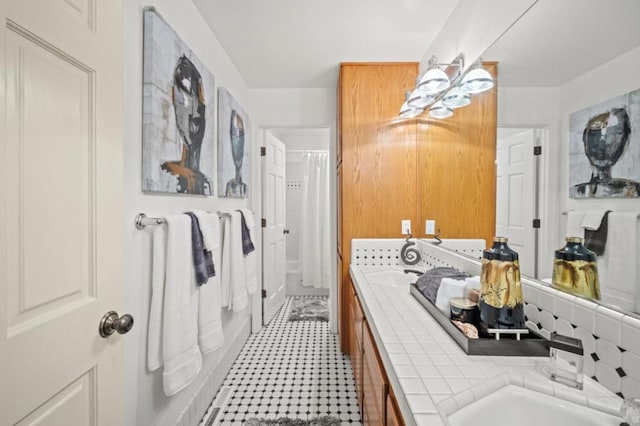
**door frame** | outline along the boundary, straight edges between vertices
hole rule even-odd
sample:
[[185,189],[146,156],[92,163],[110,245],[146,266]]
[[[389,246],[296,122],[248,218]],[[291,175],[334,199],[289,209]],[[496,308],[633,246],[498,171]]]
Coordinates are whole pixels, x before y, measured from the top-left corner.
[[[331,259],[331,284],[329,289],[330,311],[329,323],[331,332],[335,334],[338,330],[338,293],[337,250],[337,191],[336,164],[337,152],[336,123],[333,121],[329,123],[322,123],[315,125],[302,125],[298,126],[272,124],[259,126],[254,134],[259,134],[257,154],[261,161],[255,161],[259,166],[259,170],[254,171],[254,175],[261,179],[264,165],[259,153],[260,147],[265,147],[265,132],[277,129],[314,129],[318,128],[329,129],[329,163],[330,171],[329,175],[330,195],[330,223],[331,237],[330,241]],[[262,327],[262,301],[260,295],[252,305],[252,331],[257,333]],[[260,189],[260,194],[255,199],[253,206],[254,212],[262,212],[263,205],[262,190]],[[259,256],[259,276],[262,277],[262,256]],[[254,182],[254,188],[261,188],[261,181]],[[260,232],[260,243],[262,247],[262,232]],[[260,288],[262,290],[262,280]]]

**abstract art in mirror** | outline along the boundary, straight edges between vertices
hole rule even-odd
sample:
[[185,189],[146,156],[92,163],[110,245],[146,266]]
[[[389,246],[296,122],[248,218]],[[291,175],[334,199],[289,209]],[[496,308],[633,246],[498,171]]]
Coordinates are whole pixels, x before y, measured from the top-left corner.
[[570,198],[602,198],[615,197],[619,198],[640,197],[640,124],[640,89],[574,113],[570,117],[569,164],[570,171],[569,192]]
[[142,161],[142,190],[148,192],[162,192],[207,195],[213,195],[213,180],[207,173],[213,173],[214,163],[213,109],[214,103],[214,77],[169,25],[151,7],[144,10],[143,81],[143,138]]
[[248,198],[249,165],[250,153],[250,125],[248,115],[226,89],[221,87],[218,93],[218,189],[220,197]]

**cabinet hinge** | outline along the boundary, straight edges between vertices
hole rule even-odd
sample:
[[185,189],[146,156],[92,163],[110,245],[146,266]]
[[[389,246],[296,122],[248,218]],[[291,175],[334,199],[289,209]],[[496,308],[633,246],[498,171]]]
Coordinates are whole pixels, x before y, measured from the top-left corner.
[[260,155],[262,156],[266,156],[266,147],[261,147],[260,150]]
[[533,219],[533,228],[538,229],[541,227],[541,223],[540,219]]
[[541,155],[542,151],[542,146],[534,146],[533,148],[533,152],[534,156],[538,156]]
[[267,222],[266,218],[262,218],[261,221],[261,227],[264,228],[267,226]]
[[262,298],[267,298],[267,292],[264,288],[262,291]]

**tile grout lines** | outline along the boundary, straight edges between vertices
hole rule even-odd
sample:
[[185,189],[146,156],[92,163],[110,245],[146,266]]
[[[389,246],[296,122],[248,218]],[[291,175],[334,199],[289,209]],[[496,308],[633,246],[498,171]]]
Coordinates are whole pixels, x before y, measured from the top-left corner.
[[[258,333],[249,338],[222,385],[231,386],[234,391],[225,410],[220,416],[220,425],[239,425],[251,418],[262,418],[273,419],[285,417],[305,420],[330,415],[340,418],[343,425],[361,425],[350,360],[348,356],[341,354],[337,336],[331,333],[327,322],[315,321],[287,322],[293,298],[289,297],[272,321]],[[294,299],[312,299],[327,298],[320,296],[301,296]]]

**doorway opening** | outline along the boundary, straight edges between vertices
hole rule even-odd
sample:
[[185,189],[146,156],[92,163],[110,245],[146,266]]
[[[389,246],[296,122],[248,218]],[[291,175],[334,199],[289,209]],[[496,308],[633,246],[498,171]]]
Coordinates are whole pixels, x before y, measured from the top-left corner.
[[[273,202],[280,203],[284,213],[285,250],[283,252],[284,259],[276,260],[276,268],[284,268],[283,274],[273,274],[284,278],[283,296],[329,296],[330,324],[333,332],[335,325],[336,273],[336,219],[335,208],[336,202],[334,145],[333,128],[329,126],[309,128],[274,128],[266,130],[265,139],[276,139],[283,144],[285,154],[284,181],[284,200],[272,200],[267,188],[263,194],[263,209]],[[284,302],[285,297],[278,297],[276,303]],[[273,311],[273,307],[264,306],[264,311]],[[268,293],[264,303],[269,303]],[[265,324],[269,320],[265,316]]]

